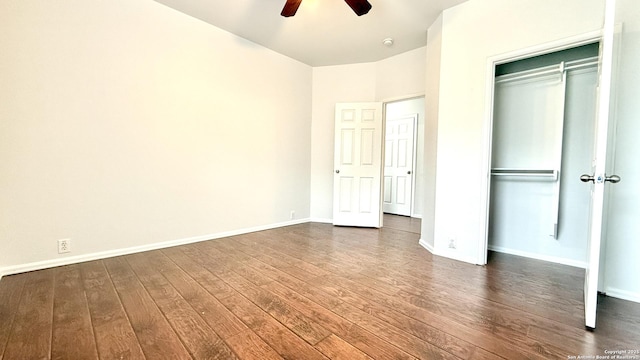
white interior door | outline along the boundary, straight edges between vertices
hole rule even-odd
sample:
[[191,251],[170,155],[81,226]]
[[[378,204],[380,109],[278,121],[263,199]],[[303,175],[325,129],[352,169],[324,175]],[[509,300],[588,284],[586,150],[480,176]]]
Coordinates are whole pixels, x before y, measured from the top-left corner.
[[393,214],[407,216],[411,216],[411,211],[413,192],[415,130],[417,119],[417,115],[386,120],[383,190],[383,212]]
[[590,329],[594,329],[596,325],[597,297],[600,266],[600,255],[603,232],[604,219],[606,218],[605,187],[606,183],[615,183],[619,181],[619,177],[610,174],[611,162],[607,161],[610,154],[609,148],[613,142],[609,140],[612,134],[614,120],[610,118],[610,111],[612,87],[612,79],[614,59],[615,7],[615,0],[607,0],[606,5],[603,37],[601,42],[600,67],[600,72],[597,97],[596,134],[593,167],[593,172],[579,177],[584,182],[591,182],[591,196],[587,267],[585,273],[584,293],[585,313],[585,326]]
[[382,103],[337,103],[335,114],[334,182],[333,211],[333,224],[343,226],[382,227],[381,196],[382,156]]

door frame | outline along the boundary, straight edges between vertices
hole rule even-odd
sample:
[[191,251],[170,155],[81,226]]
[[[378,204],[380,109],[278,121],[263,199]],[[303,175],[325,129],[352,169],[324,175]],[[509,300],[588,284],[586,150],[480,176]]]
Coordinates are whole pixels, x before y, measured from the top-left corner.
[[[374,102],[378,102],[382,103],[382,128],[386,129],[387,111],[387,105],[390,103],[422,98],[426,97],[426,93],[415,93],[408,95],[384,99]],[[411,202],[412,200],[411,209],[411,217],[413,217],[416,179],[417,155],[418,124],[419,120],[415,124],[414,138],[413,181],[414,187]],[[379,155],[381,160],[382,167],[381,168],[381,178],[383,177],[385,150],[386,130],[382,130],[381,133],[381,140],[382,142],[381,151]],[[383,193],[382,178],[381,180],[380,187],[379,215],[380,221],[380,228],[384,227],[383,217],[384,213],[382,208],[383,202]],[[426,115],[426,107],[424,110]],[[333,223],[333,219],[329,222]]]
[[498,55],[488,58],[487,62],[485,86],[486,86],[485,111],[485,117],[483,133],[483,152],[482,163],[483,175],[481,178],[481,196],[480,227],[478,234],[481,240],[477,250],[476,260],[476,264],[481,265],[487,264],[489,229],[491,170],[492,146],[494,107],[495,69],[497,65],[571,48],[592,43],[601,41],[603,33],[602,29],[529,47]]
[[[381,154],[383,175],[384,174],[385,156],[386,134],[387,110],[387,104],[392,103],[424,98],[426,97],[426,93],[416,93],[409,95],[390,98],[381,100],[383,107],[383,129],[385,129],[382,133],[382,152]],[[415,188],[417,183],[416,178],[418,141],[418,125],[420,121],[418,113],[413,113],[409,115],[416,115],[416,120],[414,126],[414,137],[412,174],[413,176],[412,180],[413,184],[411,202],[411,213],[410,217],[414,218],[415,200]],[[383,204],[384,188],[381,183],[381,192],[380,215],[382,220],[384,214],[383,209]],[[423,110],[426,117],[426,100],[425,102],[425,107]],[[385,226],[384,225],[381,219],[381,227]]]

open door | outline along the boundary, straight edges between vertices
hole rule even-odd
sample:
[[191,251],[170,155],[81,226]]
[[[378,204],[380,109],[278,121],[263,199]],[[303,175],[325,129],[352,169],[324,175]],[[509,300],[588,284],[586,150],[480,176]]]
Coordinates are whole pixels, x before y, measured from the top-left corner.
[[381,197],[382,157],[382,103],[337,103],[335,111],[334,185],[333,208],[333,224],[344,226],[375,227],[382,227]]
[[616,52],[614,48],[615,22],[615,0],[606,0],[604,27],[600,53],[600,64],[596,112],[596,134],[593,167],[593,171],[580,177],[581,182],[591,182],[591,196],[587,267],[585,271],[584,294],[585,316],[585,326],[589,329],[595,329],[600,265],[600,254],[607,208],[606,204],[605,187],[612,183],[620,182],[620,177],[616,175],[611,175],[612,162],[610,158],[613,141],[610,141],[615,129],[615,120],[611,117],[613,104],[611,100],[614,58]]
[[415,128],[417,127],[417,114],[393,119],[386,119],[385,148],[383,183],[383,212],[386,213],[405,216],[411,216],[412,212],[412,207],[414,175]]

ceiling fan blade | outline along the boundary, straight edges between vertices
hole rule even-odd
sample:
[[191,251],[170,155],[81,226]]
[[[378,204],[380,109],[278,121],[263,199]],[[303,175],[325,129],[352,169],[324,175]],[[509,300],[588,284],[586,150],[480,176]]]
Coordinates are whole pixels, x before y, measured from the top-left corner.
[[368,13],[372,6],[367,0],[345,0],[345,1],[352,9],[358,16],[361,16]]
[[300,5],[302,0],[287,0],[285,5],[281,13],[282,17],[290,17],[294,15],[297,11]]

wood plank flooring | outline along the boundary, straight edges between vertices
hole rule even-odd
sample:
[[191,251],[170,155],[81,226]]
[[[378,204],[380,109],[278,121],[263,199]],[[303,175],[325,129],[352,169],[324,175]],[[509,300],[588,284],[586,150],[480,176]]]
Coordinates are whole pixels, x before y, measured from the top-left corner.
[[604,296],[600,298],[597,329],[593,332],[584,331],[582,296],[583,270],[491,252],[489,264],[483,268],[433,256],[419,246],[419,220],[385,216],[386,227],[380,230],[342,227],[310,223],[165,249],[4,277],[0,282],[0,359],[419,359],[567,359],[571,356],[605,355],[605,350],[640,350],[640,305]]

